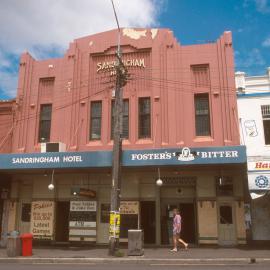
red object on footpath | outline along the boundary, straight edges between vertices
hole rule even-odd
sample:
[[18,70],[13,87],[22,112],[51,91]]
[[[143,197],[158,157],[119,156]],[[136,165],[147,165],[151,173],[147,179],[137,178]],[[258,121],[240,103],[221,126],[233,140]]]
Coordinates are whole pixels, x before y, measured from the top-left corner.
[[22,243],[22,256],[32,256],[32,245],[33,235],[29,233],[25,233],[20,236]]

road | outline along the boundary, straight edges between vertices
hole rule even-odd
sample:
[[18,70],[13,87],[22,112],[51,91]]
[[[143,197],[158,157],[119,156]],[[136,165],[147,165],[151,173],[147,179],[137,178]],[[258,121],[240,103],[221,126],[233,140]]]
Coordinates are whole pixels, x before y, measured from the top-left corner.
[[74,265],[70,264],[22,264],[12,263],[8,264],[0,263],[0,269],[7,270],[60,270],[95,270],[138,270],[136,269],[145,270],[180,270],[178,269],[185,270],[270,270],[270,264],[229,264],[225,265],[223,264],[201,265],[197,265],[191,264],[187,265],[183,264],[176,264],[172,265],[166,264],[151,264],[147,265],[143,264],[129,264],[125,263],[121,264],[85,264],[87,265],[79,264]]

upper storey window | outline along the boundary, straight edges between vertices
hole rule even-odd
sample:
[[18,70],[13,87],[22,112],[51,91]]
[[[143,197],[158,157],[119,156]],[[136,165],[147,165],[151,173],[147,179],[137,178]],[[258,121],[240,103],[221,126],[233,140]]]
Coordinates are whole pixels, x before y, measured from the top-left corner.
[[206,92],[206,94],[195,94],[194,98],[195,108],[195,122],[196,136],[211,136],[210,117],[209,100],[209,96]]
[[209,87],[210,85],[210,84],[209,65],[207,64],[203,65],[193,65],[191,66],[193,81],[194,86],[197,87]]
[[141,97],[143,98],[139,98],[139,138],[150,138],[151,136],[151,102],[150,97]]
[[42,104],[40,108],[40,112],[39,131],[39,142],[48,142],[50,141],[51,125],[52,105],[53,104]]
[[91,104],[91,110],[90,129],[90,140],[100,140],[101,138],[101,133],[102,115],[102,101],[92,101]]
[[[122,132],[122,138],[127,139],[129,138],[129,101],[128,99],[124,99],[123,102],[123,115]],[[113,139],[114,125],[114,110],[115,102],[116,101],[112,100],[111,107],[111,139]]]
[[270,105],[263,105],[261,106],[261,110],[263,121],[264,131],[265,143],[266,145],[270,145]]

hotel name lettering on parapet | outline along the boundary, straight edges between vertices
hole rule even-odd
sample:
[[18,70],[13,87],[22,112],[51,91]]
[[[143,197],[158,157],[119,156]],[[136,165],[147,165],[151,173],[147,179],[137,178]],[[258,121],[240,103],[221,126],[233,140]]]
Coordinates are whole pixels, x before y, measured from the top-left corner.
[[[97,65],[97,73],[104,70],[109,70],[111,71],[111,75],[115,75],[115,66],[117,65],[117,61],[107,61],[103,62],[98,62]],[[145,59],[143,58],[139,58],[141,59],[134,58],[136,59],[130,59],[122,60],[125,67],[135,67],[144,68],[146,67],[145,63]]]

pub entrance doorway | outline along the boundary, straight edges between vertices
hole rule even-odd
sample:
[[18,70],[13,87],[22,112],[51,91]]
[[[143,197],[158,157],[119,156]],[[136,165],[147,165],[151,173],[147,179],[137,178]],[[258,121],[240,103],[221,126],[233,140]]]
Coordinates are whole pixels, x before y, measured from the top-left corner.
[[56,203],[56,220],[55,237],[55,241],[59,243],[69,242],[69,220],[70,206],[70,202],[68,201],[60,201]]
[[141,201],[140,203],[141,223],[141,228],[143,229],[144,233],[144,242],[147,244],[155,244],[156,240],[156,226],[155,222],[156,222],[155,202],[153,201]]
[[180,214],[182,219],[181,232],[181,238],[186,242],[190,244],[197,244],[197,234],[196,227],[197,229],[196,210],[195,203],[192,201],[163,201],[161,204],[161,243],[165,245],[172,244],[173,228],[173,209],[177,208],[180,210]]

